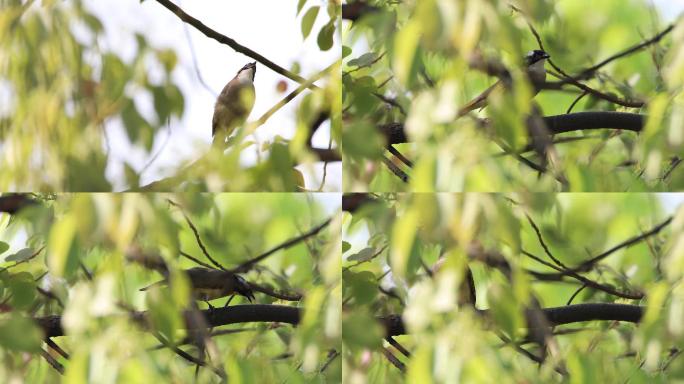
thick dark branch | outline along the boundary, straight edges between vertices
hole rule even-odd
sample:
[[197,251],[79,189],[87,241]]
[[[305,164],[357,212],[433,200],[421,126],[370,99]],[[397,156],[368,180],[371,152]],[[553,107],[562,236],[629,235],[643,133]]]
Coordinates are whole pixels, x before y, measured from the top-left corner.
[[[223,308],[216,308],[199,311],[204,317],[207,326],[211,328],[225,325],[250,322],[277,322],[298,325],[301,315],[301,308],[288,306],[256,304],[251,304],[247,305],[236,305]],[[56,337],[65,335],[64,330],[61,325],[61,316],[57,315],[35,318],[36,323],[42,328],[45,338]],[[131,316],[133,321],[144,324],[147,323],[147,312],[134,312]],[[191,315],[191,311],[186,311],[184,315],[187,319]]]
[[[160,4],[171,11],[184,22],[191,25],[208,37],[213,39],[221,43],[229,46],[236,51],[250,57],[276,72],[299,83],[305,83],[306,79],[279,66],[258,53],[246,47],[241,45],[234,40],[210,28],[197,19],[184,12],[181,8],[177,6],[169,0],[156,0]],[[319,88],[313,84],[307,86],[312,89]]]
[[341,156],[337,148],[315,148],[313,147],[308,150],[312,152],[317,156],[319,161],[324,162],[337,162],[342,161]]
[[343,195],[342,200],[342,210],[352,213],[358,209],[363,205],[371,203],[383,201],[367,193],[348,193]]
[[[557,307],[545,308],[541,310],[550,325],[555,326],[579,322],[603,320],[604,321],[620,321],[636,323],[640,322],[646,307],[631,305],[607,303],[588,303]],[[393,315],[385,316],[378,319],[384,327],[386,332],[386,337],[407,334],[406,328],[400,315]],[[487,316],[490,310],[478,310],[481,315]]]
[[31,195],[25,194],[7,194],[0,196],[0,212],[7,213],[11,215],[16,214],[20,210],[26,207],[38,204],[38,202]]
[[[547,116],[542,118],[550,134],[556,134],[574,131],[601,129],[617,129],[638,132],[642,130],[646,120],[646,116],[640,114],[617,112],[579,112],[575,113],[551,116]],[[389,123],[378,127],[381,133],[386,137],[388,145],[404,143],[409,142],[405,132],[403,123]],[[486,124],[490,122],[488,120],[484,120]]]
[[346,20],[355,21],[364,15],[367,14],[379,11],[380,9],[376,7],[369,5],[364,1],[358,1],[348,4],[342,4],[342,18]]
[[307,140],[309,147],[313,147],[312,143],[313,137],[320,127],[326,120],[330,119],[330,111],[326,110],[318,113],[318,114],[314,119],[311,124],[308,135]]

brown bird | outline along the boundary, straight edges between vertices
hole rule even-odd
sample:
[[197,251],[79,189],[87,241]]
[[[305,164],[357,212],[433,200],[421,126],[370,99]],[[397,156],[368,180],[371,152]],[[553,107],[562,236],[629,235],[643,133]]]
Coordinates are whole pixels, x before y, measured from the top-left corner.
[[227,139],[237,127],[241,126],[245,122],[253,107],[255,102],[255,92],[254,81],[256,69],[256,62],[252,62],[247,64],[240,69],[234,78],[227,83],[218,97],[215,104],[214,113],[212,123],[212,130],[213,142],[215,146],[222,147]]
[[[184,271],[190,281],[195,299],[204,301],[208,301],[237,294],[245,297],[248,301],[252,302],[255,298],[250,284],[243,278],[239,275],[232,272],[214,269],[195,267]],[[167,283],[169,279],[165,279],[140,289],[144,291],[154,286]]]

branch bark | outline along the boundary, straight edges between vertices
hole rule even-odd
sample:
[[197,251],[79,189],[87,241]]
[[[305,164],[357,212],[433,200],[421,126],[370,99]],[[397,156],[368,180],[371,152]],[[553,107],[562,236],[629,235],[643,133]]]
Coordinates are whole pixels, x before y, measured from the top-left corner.
[[[252,304],[248,305],[236,305],[223,308],[217,308],[198,311],[203,315],[207,326],[211,328],[224,325],[251,322],[277,322],[298,325],[301,317],[301,308],[288,306],[257,304]],[[57,315],[42,317],[33,319],[42,329],[46,338],[65,336],[65,332],[61,325],[61,316]],[[148,324],[148,312],[142,311],[140,312],[134,312],[131,316],[133,321],[144,324]],[[184,315],[186,319],[190,316],[192,311],[186,311]]]
[[342,18],[346,20],[355,21],[364,15],[376,12],[380,10],[378,7],[371,6],[364,1],[358,1],[348,4],[342,4]]
[[[640,132],[645,124],[646,120],[646,116],[641,114],[617,112],[607,112],[598,111],[594,112],[580,112],[560,115],[548,116],[542,118],[550,134],[556,134],[583,130],[606,129],[619,129]],[[405,143],[410,142],[406,134],[404,124],[396,122],[382,125],[378,127],[381,133],[386,137],[388,145]],[[485,124],[489,124],[489,120],[484,119]]]
[[[635,323],[639,323],[645,311],[645,307],[635,305],[631,305],[607,303],[587,303],[566,306],[562,307],[554,307],[541,309],[541,311],[550,325],[555,326],[579,322],[592,321],[619,321]],[[377,318],[385,328],[386,337],[408,334],[406,327],[400,315],[395,314]],[[477,312],[484,316],[488,316],[489,310],[478,310]]]
[[22,209],[26,207],[38,204],[38,202],[34,198],[27,194],[7,194],[0,196],[0,212],[9,213],[7,214],[13,215]]
[[[236,51],[250,57],[276,72],[299,83],[305,83],[307,80],[300,76],[291,72],[284,68],[279,66],[260,54],[238,43],[233,39],[226,36],[210,28],[197,19],[188,14],[169,0],[155,0],[160,4],[172,12],[184,22],[191,25],[201,32],[206,36],[215,40],[222,44],[227,45]],[[317,89],[317,85],[311,84],[307,87],[313,89]]]

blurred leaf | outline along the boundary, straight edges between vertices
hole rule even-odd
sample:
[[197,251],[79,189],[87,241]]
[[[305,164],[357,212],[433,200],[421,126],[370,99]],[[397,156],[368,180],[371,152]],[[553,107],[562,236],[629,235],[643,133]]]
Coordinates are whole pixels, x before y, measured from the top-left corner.
[[22,352],[37,353],[41,351],[42,337],[41,332],[31,319],[18,314],[14,314],[7,318],[0,319],[0,345],[5,349],[9,351]]
[[348,63],[349,66],[363,67],[367,66],[375,60],[376,60],[377,56],[375,53],[371,52],[364,54],[357,58],[350,60]]
[[349,256],[347,259],[349,261],[357,261],[364,262],[369,260],[373,257],[375,253],[375,249],[373,248],[367,247],[358,252],[354,254]]
[[48,244],[48,267],[52,275],[59,277],[69,276],[78,268],[78,249],[76,243],[76,228],[77,224],[76,219],[73,215],[67,214],[54,224],[50,232]]
[[0,241],[0,254],[4,253],[6,251],[10,248],[8,244],[4,242]]
[[375,349],[380,347],[382,338],[383,330],[373,317],[366,313],[360,311],[347,314],[343,320],[343,332],[345,344],[346,345],[355,349],[360,348],[366,348]]
[[26,272],[22,272],[12,275],[8,282],[8,286],[9,290],[12,294],[12,304],[17,310],[27,309],[34,304],[37,292],[35,283],[31,274]]
[[333,47],[333,40],[335,29],[334,19],[330,19],[332,20],[324,26],[319,32],[317,39],[318,46],[322,51],[326,51]]
[[157,57],[164,67],[165,71],[170,73],[176,66],[178,61],[175,51],[168,49],[163,49],[165,50],[160,50],[156,52]]
[[309,8],[302,18],[301,27],[301,31],[304,39],[306,39],[310,33],[320,8],[319,6],[314,6]]
[[[24,248],[12,255],[6,257],[5,260],[8,261],[13,261],[17,262],[26,260],[32,256],[34,253],[35,255],[35,250],[31,248]],[[4,252],[7,248],[6,247],[3,251],[2,249],[2,244],[0,244],[0,253]]]
[[298,15],[303,8],[307,0],[299,0],[297,6],[296,14]]

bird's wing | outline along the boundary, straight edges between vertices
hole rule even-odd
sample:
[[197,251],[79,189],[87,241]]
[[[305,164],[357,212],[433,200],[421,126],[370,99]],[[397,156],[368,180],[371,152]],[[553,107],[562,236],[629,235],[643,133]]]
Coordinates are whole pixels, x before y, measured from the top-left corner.
[[489,96],[495,89],[501,85],[501,81],[499,80],[465,105],[459,109],[458,113],[458,117],[464,116],[466,114],[474,110],[482,108],[486,106],[486,101]]

